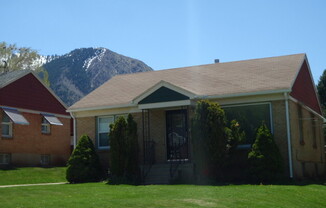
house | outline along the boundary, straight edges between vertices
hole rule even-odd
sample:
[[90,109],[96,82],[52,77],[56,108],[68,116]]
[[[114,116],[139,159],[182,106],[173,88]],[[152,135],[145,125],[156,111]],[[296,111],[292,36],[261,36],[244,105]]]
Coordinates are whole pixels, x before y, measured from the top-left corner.
[[49,88],[45,86],[39,78],[31,71],[17,70],[0,74],[0,116],[1,124],[0,128],[1,132],[0,147],[0,165],[29,166],[35,166],[64,165],[69,157],[71,152],[71,119],[70,114],[66,112],[66,107],[54,94]]
[[[322,127],[324,120],[306,55],[301,54],[204,65],[116,76],[82,99],[67,110],[74,116],[76,139],[83,134],[87,134],[93,139],[103,164],[109,165],[108,160],[110,148],[108,140],[109,124],[114,122],[118,116],[132,114],[138,124],[138,128],[140,155],[144,176],[155,178],[155,172],[160,172],[162,178],[169,172],[184,172],[183,175],[191,174],[192,165],[192,146],[190,136],[190,122],[193,115],[195,105],[197,100],[206,99],[218,102],[224,109],[229,119],[237,119],[242,126],[246,133],[248,141],[241,148],[250,148],[254,138],[254,131],[263,120],[272,132],[285,162],[286,176],[293,178],[313,177],[325,174],[325,144]],[[179,162],[183,164],[174,165]]]

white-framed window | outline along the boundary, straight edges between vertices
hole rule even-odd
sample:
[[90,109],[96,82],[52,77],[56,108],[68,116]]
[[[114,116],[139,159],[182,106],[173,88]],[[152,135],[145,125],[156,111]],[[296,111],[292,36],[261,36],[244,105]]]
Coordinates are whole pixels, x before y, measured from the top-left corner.
[[6,165],[10,164],[10,160],[11,158],[10,154],[8,154],[0,153],[0,164],[2,165]]
[[42,117],[41,130],[42,133],[45,134],[50,134],[51,132],[51,126],[50,124],[45,117]]
[[229,122],[233,120],[237,120],[241,128],[246,134],[246,140],[243,145],[238,145],[241,147],[246,147],[250,148],[252,143],[254,142],[255,138],[256,129],[260,127],[263,121],[273,134],[272,115],[272,108],[271,103],[253,103],[251,104],[245,104],[237,105],[223,106],[226,116]]
[[4,113],[3,115],[2,122],[2,137],[11,138],[13,134],[13,130],[12,132],[13,127],[13,123],[7,114]]
[[97,145],[99,149],[108,149],[109,147],[109,140],[110,124],[113,124],[114,122],[114,116],[104,116],[102,117],[98,117],[97,120],[97,131],[98,135],[97,136],[98,140],[97,141]]
[[44,154],[42,155],[41,156],[41,160],[40,161],[41,165],[49,165],[50,163],[50,155]]

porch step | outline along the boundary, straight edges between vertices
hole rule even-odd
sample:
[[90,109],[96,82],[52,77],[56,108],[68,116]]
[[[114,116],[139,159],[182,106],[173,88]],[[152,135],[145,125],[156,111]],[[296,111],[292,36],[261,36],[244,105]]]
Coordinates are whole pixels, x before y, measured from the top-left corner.
[[[145,180],[144,184],[146,185],[157,184],[169,184],[171,183],[170,172],[170,165],[169,163],[166,163],[162,164],[154,164],[146,177]],[[180,164],[175,172],[175,177],[177,177],[178,173],[178,171],[181,171],[182,177],[188,177],[186,178],[192,177],[193,165],[192,163],[183,163],[185,164]]]
[[143,182],[147,185],[154,184],[169,184],[170,182],[170,164],[153,164],[151,168],[147,176],[146,175],[145,182]]

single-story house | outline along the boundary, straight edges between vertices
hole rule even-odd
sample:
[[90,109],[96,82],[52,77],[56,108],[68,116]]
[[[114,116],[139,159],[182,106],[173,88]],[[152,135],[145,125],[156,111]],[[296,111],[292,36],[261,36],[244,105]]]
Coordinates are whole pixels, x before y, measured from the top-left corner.
[[151,172],[160,172],[161,178],[172,169],[163,167],[169,164],[171,168],[178,160],[184,163],[177,167],[179,169],[192,167],[192,145],[190,137],[190,122],[193,115],[195,105],[198,100],[205,99],[218,102],[225,110],[229,119],[237,119],[242,126],[246,133],[248,141],[242,148],[250,148],[254,138],[254,131],[262,121],[266,122],[273,135],[285,162],[286,175],[291,178],[313,177],[325,174],[326,162],[324,145],[323,124],[324,120],[306,54],[296,54],[283,56],[203,65],[140,73],[115,76],[68,109],[74,118],[75,141],[83,134],[87,134],[93,139],[103,164],[109,165],[108,159],[110,150],[108,134],[110,130],[109,125],[119,116],[131,113],[138,124],[140,159],[143,169],[149,164],[153,164],[146,174],[151,178]]
[[0,165],[27,166],[35,166],[64,165],[71,154],[72,120],[69,113],[66,112],[66,107],[62,101],[31,71],[18,70],[0,74],[0,116],[1,124],[0,128],[1,132],[0,147]]

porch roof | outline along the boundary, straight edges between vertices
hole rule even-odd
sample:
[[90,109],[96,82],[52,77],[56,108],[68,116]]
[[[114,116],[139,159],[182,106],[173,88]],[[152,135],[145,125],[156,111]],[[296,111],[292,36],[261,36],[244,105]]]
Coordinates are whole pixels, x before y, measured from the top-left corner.
[[133,101],[147,92],[162,81],[168,83],[172,86],[194,95],[196,95],[191,97],[223,97],[238,96],[242,94],[259,93],[263,94],[273,92],[290,92],[301,66],[306,58],[305,54],[290,55],[240,61],[220,63],[172,69],[131,74],[115,76],[111,79],[76,103],[67,110],[70,111],[76,111],[94,108],[106,108],[112,106],[128,106],[137,105]]

